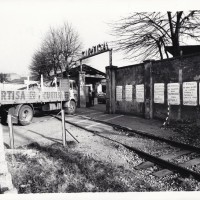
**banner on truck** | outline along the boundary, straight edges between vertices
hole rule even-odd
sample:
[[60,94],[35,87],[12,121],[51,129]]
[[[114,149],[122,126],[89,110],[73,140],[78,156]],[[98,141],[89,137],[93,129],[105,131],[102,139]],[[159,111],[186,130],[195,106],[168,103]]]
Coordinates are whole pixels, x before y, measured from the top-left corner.
[[68,101],[69,96],[68,92],[58,91],[42,91],[22,90],[11,91],[9,90],[1,90],[0,93],[0,98],[1,104],[6,104],[25,103],[35,103],[39,102],[64,101]]

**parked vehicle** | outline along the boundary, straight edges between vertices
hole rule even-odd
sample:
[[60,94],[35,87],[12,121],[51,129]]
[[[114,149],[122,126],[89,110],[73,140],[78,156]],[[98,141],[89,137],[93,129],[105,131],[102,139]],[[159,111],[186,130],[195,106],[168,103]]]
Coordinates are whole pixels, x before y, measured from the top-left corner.
[[98,103],[106,103],[106,93],[100,92],[97,94]]
[[28,86],[19,90],[0,90],[0,105],[1,121],[5,123],[7,119],[7,115],[8,113],[12,114],[14,123],[19,123],[22,125],[26,125],[30,124],[34,114],[37,111],[47,111],[58,110],[64,108],[68,114],[72,114],[75,112],[77,103],[77,89],[73,80],[65,79],[55,79],[51,85],[52,86],[44,86],[42,78],[41,80],[41,84],[33,84],[32,86]]

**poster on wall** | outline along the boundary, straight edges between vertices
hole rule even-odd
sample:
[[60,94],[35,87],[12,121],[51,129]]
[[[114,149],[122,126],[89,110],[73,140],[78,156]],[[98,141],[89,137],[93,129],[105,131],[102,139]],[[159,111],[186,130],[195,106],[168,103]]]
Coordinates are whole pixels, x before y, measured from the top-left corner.
[[132,101],[132,85],[125,85],[125,100],[128,101]]
[[194,106],[198,105],[197,104],[197,82],[184,82],[183,85],[183,105]]
[[122,86],[116,86],[116,101],[122,101]]
[[164,83],[155,83],[154,86],[154,103],[164,104]]
[[136,85],[136,101],[139,102],[144,102],[144,84],[139,84],[141,85]]
[[178,83],[168,83],[167,87],[168,89],[167,94],[168,92],[168,103],[171,105],[180,105],[180,84]]

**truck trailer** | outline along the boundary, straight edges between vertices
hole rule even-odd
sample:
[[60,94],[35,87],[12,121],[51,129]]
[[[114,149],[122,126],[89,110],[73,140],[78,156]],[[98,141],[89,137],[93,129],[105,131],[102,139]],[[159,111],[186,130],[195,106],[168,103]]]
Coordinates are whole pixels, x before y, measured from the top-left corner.
[[31,85],[27,85],[27,87],[16,90],[0,90],[0,105],[1,123],[7,123],[7,115],[11,113],[13,123],[18,123],[24,126],[30,124],[32,120],[35,113],[42,111],[47,111],[60,110],[61,108],[65,109],[66,113],[70,114],[74,114],[76,109],[77,101],[77,89],[75,86],[75,82],[66,78],[59,79],[55,78],[52,85],[47,87],[43,84],[43,80],[41,78],[41,84]]

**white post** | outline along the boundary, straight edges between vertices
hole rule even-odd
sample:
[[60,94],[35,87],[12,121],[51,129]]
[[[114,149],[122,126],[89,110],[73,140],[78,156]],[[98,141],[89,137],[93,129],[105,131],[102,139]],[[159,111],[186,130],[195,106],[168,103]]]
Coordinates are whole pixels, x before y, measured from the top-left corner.
[[55,77],[55,82],[56,90],[57,92],[57,77]]
[[11,149],[14,149],[14,140],[13,127],[12,120],[12,116],[9,112],[8,115],[8,120],[9,130],[10,144]]
[[63,108],[62,108],[61,112],[62,118],[62,135],[63,145],[64,147],[67,146],[66,141],[66,134],[65,121],[65,112]]
[[43,82],[43,75],[41,75],[41,89],[43,92],[43,85],[44,87]]
[[29,90],[29,76],[27,76],[27,90]]

